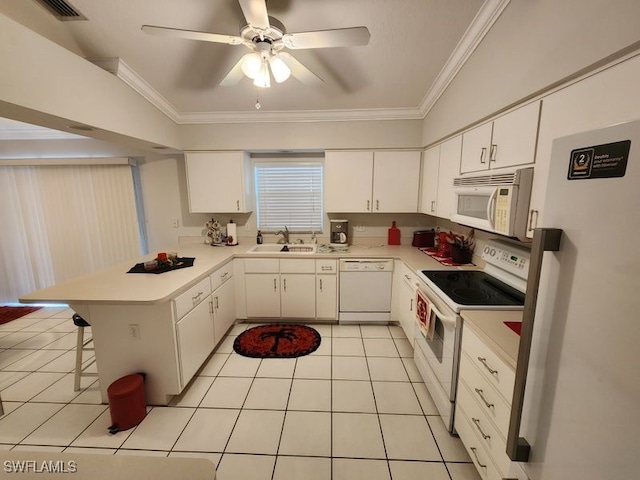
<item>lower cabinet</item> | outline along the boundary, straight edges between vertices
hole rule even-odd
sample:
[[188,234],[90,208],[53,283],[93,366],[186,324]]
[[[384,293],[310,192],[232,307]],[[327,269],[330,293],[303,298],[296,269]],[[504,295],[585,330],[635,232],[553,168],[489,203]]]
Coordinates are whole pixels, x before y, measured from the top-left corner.
[[317,319],[330,320],[335,320],[337,317],[338,294],[337,275],[326,274],[328,275],[316,275],[316,315]]
[[392,297],[392,319],[397,320],[411,344],[413,347],[416,321],[415,303],[417,277],[415,275],[401,260],[394,261],[394,271]]
[[182,386],[186,385],[214,348],[216,341],[214,333],[214,325],[212,315],[212,297],[209,296],[178,321],[176,325],[181,380]]
[[315,296],[315,274],[280,274],[281,286],[281,313],[283,318],[298,318],[311,319],[315,318],[316,313]]
[[224,282],[221,286],[212,293],[212,307],[214,319],[214,333],[216,344],[220,342],[226,333],[235,321],[236,317],[235,300],[235,289],[234,282],[229,279]]
[[245,273],[245,279],[246,291],[247,317],[252,318],[279,318],[281,315],[280,300],[280,285],[279,273],[268,274],[254,273]]

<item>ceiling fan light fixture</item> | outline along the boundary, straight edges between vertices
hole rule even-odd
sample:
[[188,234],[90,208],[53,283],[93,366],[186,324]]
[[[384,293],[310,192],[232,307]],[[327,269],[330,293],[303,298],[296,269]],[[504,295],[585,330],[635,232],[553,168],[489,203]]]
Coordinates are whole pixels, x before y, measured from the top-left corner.
[[262,59],[260,55],[254,52],[247,54],[243,56],[241,67],[242,71],[248,78],[255,79],[259,73],[262,67]]
[[287,80],[290,76],[291,72],[290,68],[286,65],[284,61],[277,56],[273,56],[269,58],[269,62],[273,76],[277,83],[281,83]]
[[255,77],[253,82],[255,86],[263,88],[270,88],[271,84],[268,64],[266,59],[263,59],[258,73]]

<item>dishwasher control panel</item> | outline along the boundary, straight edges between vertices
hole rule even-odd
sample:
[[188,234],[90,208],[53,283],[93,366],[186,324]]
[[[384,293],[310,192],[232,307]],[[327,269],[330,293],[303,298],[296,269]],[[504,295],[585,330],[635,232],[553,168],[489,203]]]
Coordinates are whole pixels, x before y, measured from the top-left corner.
[[344,272],[351,271],[365,271],[372,272],[393,271],[393,259],[366,259],[350,258],[348,259],[340,259],[340,271]]

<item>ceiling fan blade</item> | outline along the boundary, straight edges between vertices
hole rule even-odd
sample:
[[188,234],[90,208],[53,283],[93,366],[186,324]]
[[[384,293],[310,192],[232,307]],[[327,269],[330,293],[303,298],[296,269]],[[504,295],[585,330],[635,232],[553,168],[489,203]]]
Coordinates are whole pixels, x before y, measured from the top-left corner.
[[308,32],[285,34],[282,40],[285,46],[291,49],[306,49],[336,47],[357,46],[367,45],[370,38],[370,33],[366,27],[356,27]]
[[257,29],[266,30],[270,27],[266,4],[266,0],[238,0],[244,16],[248,24]]
[[242,64],[244,59],[244,55],[234,66],[220,83],[221,86],[233,86],[237,85],[242,78],[243,78],[244,74],[242,70]]
[[146,33],[155,35],[202,41],[235,45],[239,45],[244,43],[243,38],[236,36],[219,34],[180,29],[165,27],[148,25],[144,25],[140,28]]
[[278,55],[286,65],[290,68],[292,75],[305,84],[311,86],[318,86],[325,82],[287,52],[280,52]]

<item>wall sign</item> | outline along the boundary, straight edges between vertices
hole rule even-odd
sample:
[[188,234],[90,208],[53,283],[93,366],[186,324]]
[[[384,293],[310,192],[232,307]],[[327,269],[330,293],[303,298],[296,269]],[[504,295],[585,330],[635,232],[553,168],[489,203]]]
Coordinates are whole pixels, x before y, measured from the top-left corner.
[[574,180],[600,178],[621,177],[625,176],[631,141],[629,140],[577,149],[572,151],[570,157],[569,171],[567,176],[568,180]]

